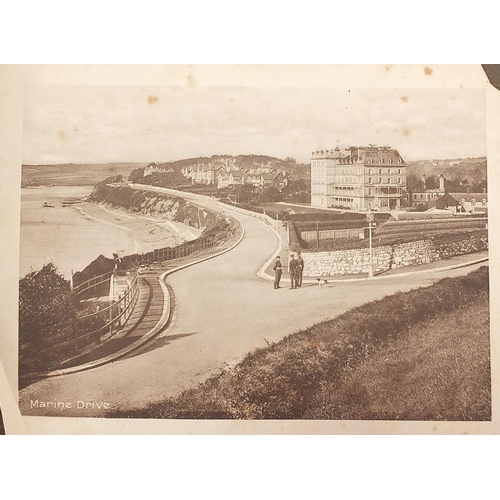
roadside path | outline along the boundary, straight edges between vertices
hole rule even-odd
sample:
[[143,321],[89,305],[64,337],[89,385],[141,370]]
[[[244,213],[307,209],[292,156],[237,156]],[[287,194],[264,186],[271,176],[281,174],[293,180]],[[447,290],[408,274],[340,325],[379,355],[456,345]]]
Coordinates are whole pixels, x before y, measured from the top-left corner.
[[[173,313],[168,328],[163,331],[150,343],[126,357],[95,369],[45,380],[33,384],[20,392],[20,406],[23,413],[33,415],[82,416],[101,416],[105,414],[104,401],[111,408],[129,409],[143,406],[168,396],[175,396],[184,389],[193,387],[221,369],[233,366],[252,350],[280,340],[287,335],[338,315],[349,309],[390,294],[432,284],[445,277],[466,274],[480,265],[439,272],[397,276],[390,280],[350,281],[323,288],[307,283],[299,290],[273,289],[273,284],[258,277],[256,273],[276,250],[278,237],[270,227],[254,217],[231,212],[245,226],[245,237],[239,245],[228,253],[177,272],[167,278],[173,306]],[[71,403],[70,409],[31,408],[35,400],[42,401],[59,401]],[[216,211],[223,210],[211,200],[203,199],[199,204]],[[78,408],[78,401],[86,404],[86,408]],[[229,207],[224,207],[225,212],[230,213]]]

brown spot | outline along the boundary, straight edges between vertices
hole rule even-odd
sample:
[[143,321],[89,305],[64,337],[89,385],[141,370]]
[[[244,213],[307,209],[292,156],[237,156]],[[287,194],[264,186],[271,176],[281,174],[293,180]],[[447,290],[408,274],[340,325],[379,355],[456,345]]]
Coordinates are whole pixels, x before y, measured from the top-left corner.
[[235,101],[234,100],[231,96],[229,99],[229,100],[231,103]]
[[409,97],[405,96],[401,96],[401,98],[402,102],[407,103],[409,101]]
[[429,76],[432,75],[433,71],[431,68],[427,67],[425,67],[424,70],[425,74]]
[[410,135],[410,130],[405,126],[403,129],[403,135],[407,137]]
[[159,100],[157,96],[148,96],[148,103],[150,104],[154,104],[158,102]]
[[66,140],[66,136],[64,131],[59,131],[59,133],[58,134],[60,139],[64,141]]
[[319,347],[319,343],[317,339],[313,337],[309,341],[309,346],[313,349],[317,349]]
[[110,173],[116,173],[117,169],[115,166],[110,166],[112,167],[108,167],[110,168],[108,169]]
[[188,83],[193,89],[196,87],[196,82],[193,76],[192,75],[188,75],[187,77]]
[[392,65],[386,65],[385,67],[385,71],[390,71],[390,70],[392,67]]

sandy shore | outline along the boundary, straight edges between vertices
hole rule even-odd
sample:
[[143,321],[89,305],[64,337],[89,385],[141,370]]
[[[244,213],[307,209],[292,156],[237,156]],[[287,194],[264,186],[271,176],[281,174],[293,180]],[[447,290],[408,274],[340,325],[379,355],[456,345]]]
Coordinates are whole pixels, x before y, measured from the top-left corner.
[[[83,217],[93,220],[103,224],[129,232],[133,236],[134,246],[134,252],[139,253],[144,253],[159,248],[179,245],[186,241],[194,240],[202,233],[198,229],[186,226],[181,223],[173,222],[142,215],[128,213],[124,211],[109,208],[99,204],[85,202],[73,206]],[[126,252],[126,249],[116,249],[119,251]]]
[[[31,271],[38,270],[46,263],[53,262],[61,273],[69,277],[72,271],[80,271],[101,254],[111,259],[113,252],[123,255],[146,252],[159,248],[178,245],[199,236],[200,230],[182,224],[107,208],[102,205],[83,201],[93,187],[62,187],[58,186],[33,189],[22,189],[21,220],[20,277]],[[44,204],[50,204],[50,208],[44,208]]]

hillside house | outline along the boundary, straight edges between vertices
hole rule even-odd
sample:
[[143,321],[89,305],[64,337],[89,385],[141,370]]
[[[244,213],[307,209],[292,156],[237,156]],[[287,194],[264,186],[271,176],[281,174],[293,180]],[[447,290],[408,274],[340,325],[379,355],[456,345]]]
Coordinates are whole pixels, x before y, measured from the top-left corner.
[[423,175],[421,181],[422,187],[419,189],[415,189],[411,191],[409,202],[410,206],[415,207],[419,205],[423,205],[426,209],[430,208],[435,205],[436,200],[443,196],[445,194],[444,177],[441,173],[438,179],[439,183],[439,187],[436,189],[426,189],[426,177],[427,176]]
[[487,213],[487,193],[445,193],[444,195],[430,201],[428,208],[445,209],[450,211],[453,213]]
[[280,191],[281,191],[288,185],[288,180],[285,174],[281,172],[275,172],[273,173],[261,173],[262,181],[262,186],[265,190],[265,188],[273,187]]

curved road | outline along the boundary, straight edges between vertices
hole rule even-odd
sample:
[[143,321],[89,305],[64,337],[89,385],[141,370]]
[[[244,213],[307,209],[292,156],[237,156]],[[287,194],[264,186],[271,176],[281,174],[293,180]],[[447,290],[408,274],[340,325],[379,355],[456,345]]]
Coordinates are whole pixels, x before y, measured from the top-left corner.
[[[22,413],[29,415],[86,416],[102,416],[106,411],[106,407],[127,409],[142,406],[167,396],[174,396],[184,389],[193,387],[221,369],[235,364],[246,354],[254,349],[279,340],[289,334],[340,314],[351,308],[396,292],[429,285],[447,276],[455,276],[468,273],[480,265],[448,271],[409,276],[398,276],[384,280],[337,283],[326,288],[308,285],[296,290],[285,288],[274,290],[272,282],[262,280],[255,274],[275,250],[278,240],[273,230],[256,218],[233,213],[243,223],[246,232],[243,241],[233,250],[223,255],[175,273],[167,278],[174,306],[170,324],[155,340],[130,356],[107,365],[86,371],[39,381],[20,391],[20,406]],[[201,200],[200,204],[220,212],[212,200]],[[59,405],[41,408],[41,402],[65,403],[64,409]]]

